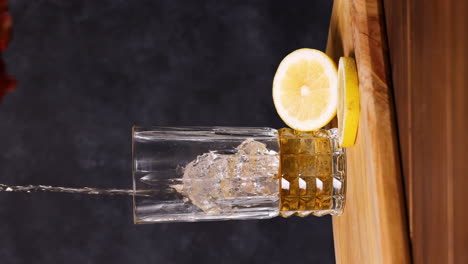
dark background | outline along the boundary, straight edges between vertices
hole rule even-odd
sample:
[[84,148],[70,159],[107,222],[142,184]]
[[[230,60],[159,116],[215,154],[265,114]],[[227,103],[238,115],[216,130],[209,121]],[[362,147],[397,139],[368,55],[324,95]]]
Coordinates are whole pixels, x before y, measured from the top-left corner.
[[[126,188],[131,187],[131,150],[130,131],[132,125],[214,125],[283,127],[272,104],[271,85],[276,68],[283,57],[293,50],[304,47],[325,48],[332,1],[319,0],[285,1],[186,1],[50,0],[10,0],[10,8],[14,21],[14,38],[4,55],[8,72],[18,80],[18,89],[5,97],[0,107],[0,184],[41,184],[76,187],[84,186]],[[0,193],[0,263],[301,263],[334,263],[333,243],[330,217],[276,218],[270,220],[138,225],[132,225],[131,199],[127,197],[109,197],[48,193]]]

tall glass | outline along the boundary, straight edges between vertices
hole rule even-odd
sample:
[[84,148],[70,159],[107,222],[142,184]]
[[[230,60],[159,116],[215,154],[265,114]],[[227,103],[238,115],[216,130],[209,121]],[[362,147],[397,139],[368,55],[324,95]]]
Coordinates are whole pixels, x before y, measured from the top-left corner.
[[344,151],[337,147],[336,130],[323,130],[312,132],[299,132],[289,129],[225,127],[155,127],[151,128],[133,127],[133,148],[134,223],[246,219],[259,219],[270,218],[280,215],[286,217],[293,215],[305,216],[310,215],[340,214],[344,205],[345,175],[345,164]]

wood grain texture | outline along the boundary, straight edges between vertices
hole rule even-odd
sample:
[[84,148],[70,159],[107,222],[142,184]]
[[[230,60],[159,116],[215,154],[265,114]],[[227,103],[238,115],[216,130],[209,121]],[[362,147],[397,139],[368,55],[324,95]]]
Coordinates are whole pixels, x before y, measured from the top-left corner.
[[399,154],[392,97],[389,85],[390,78],[388,73],[384,32],[382,25],[383,20],[380,0],[336,0],[334,4],[327,48],[327,53],[337,62],[340,56],[355,57],[359,74],[361,113],[356,146],[347,150],[347,197],[344,215],[333,218],[333,222],[337,263],[397,263],[401,264],[410,263],[409,247]]
[[401,148],[408,203],[410,234],[412,247],[413,262],[417,264],[436,263],[468,263],[468,215],[464,194],[468,188],[468,161],[468,141],[466,137],[468,129],[467,79],[468,73],[468,29],[468,2],[451,0],[384,0],[391,61]]

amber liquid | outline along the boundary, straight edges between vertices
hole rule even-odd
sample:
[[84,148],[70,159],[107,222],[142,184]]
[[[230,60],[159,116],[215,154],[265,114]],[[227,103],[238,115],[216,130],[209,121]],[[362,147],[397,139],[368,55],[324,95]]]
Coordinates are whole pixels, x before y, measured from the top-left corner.
[[337,147],[337,140],[330,136],[328,131],[299,132],[287,128],[279,129],[280,147],[280,191],[281,198],[280,211],[280,215],[286,217],[293,215],[306,216],[312,214],[319,216],[332,213],[335,207],[340,207],[340,200],[344,191],[344,154],[342,150]]

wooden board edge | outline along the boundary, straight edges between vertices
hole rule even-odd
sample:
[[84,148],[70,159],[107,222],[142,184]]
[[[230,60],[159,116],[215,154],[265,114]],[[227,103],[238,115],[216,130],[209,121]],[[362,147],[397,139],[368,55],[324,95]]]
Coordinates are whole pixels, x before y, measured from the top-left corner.
[[377,0],[335,0],[333,9],[327,48],[327,52],[336,62],[342,55],[355,57],[358,65],[362,109],[357,146],[348,151],[348,185],[347,204],[343,216],[333,218],[336,258],[338,263],[410,263],[410,252],[402,181],[394,112],[386,54],[386,39],[384,34],[381,3]]

